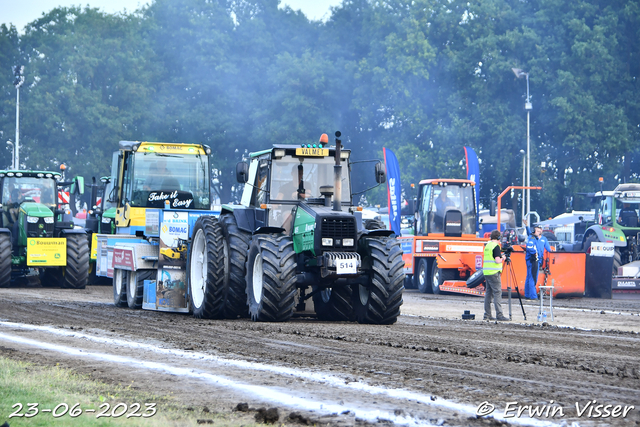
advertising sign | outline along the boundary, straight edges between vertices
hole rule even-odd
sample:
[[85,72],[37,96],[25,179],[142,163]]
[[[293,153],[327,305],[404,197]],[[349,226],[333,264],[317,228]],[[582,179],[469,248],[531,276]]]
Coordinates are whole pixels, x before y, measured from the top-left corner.
[[27,266],[66,266],[66,238],[27,238]]
[[174,309],[187,307],[186,280],[186,243],[189,233],[189,216],[187,212],[169,211],[162,211],[162,222],[160,226],[159,263],[160,272],[156,286],[156,304],[159,309],[164,308]]
[[115,247],[113,251],[112,261],[114,269],[121,269],[129,271],[136,271],[135,259],[136,259],[135,255],[134,248],[130,247]]
[[607,257],[613,257],[615,251],[613,243],[595,242],[591,242],[591,249],[590,256]]

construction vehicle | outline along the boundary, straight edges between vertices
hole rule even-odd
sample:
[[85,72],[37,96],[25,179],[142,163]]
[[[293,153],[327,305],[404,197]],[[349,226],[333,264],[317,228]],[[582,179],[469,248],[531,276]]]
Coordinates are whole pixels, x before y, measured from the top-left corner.
[[[341,321],[356,320],[361,323],[393,324],[399,315],[402,298],[404,278],[401,247],[395,237],[379,220],[363,221],[361,209],[352,204],[350,151],[342,148],[340,133],[336,132],[336,146],[328,146],[328,137],[324,133],[317,144],[281,145],[250,154],[250,164],[242,162],[237,165],[237,180],[245,186],[239,205],[223,205],[219,220],[204,215],[196,221],[189,256],[189,283],[193,313],[199,317],[217,317],[221,311],[221,295],[228,293],[238,296],[237,313],[248,312],[253,321],[286,321],[296,312],[306,311],[306,301],[312,299],[314,312],[320,320]],[[385,169],[378,160],[375,167],[377,185],[386,181]],[[221,267],[229,283],[213,281]],[[221,258],[228,261],[223,265],[217,261]]]
[[[194,224],[199,216],[205,214],[215,219],[219,212],[211,209],[209,160],[210,148],[202,144],[120,141],[118,150],[113,155],[111,180],[106,183],[103,201],[115,205],[115,233],[111,233],[110,227],[102,227],[99,233],[95,233],[96,247],[96,276],[112,278],[114,294],[114,304],[119,307],[178,312],[190,312],[189,297],[186,286],[186,252],[182,242],[190,242]],[[105,222],[107,211],[103,205],[100,226],[112,225]]]
[[399,237],[404,252],[405,272],[411,279],[420,292],[439,294],[444,281],[465,280],[477,269],[481,268],[484,246],[489,239],[477,237],[476,228],[477,216],[475,194],[475,182],[464,179],[426,179],[419,182],[418,195],[415,206],[416,217],[415,222],[415,235]]
[[84,289],[87,283],[89,266],[89,247],[85,230],[74,227],[69,210],[58,209],[57,202],[58,188],[71,187],[71,193],[83,193],[84,183],[81,177],[77,177],[73,181],[63,182],[61,174],[56,172],[13,170],[0,171],[0,186],[2,193],[2,202],[0,208],[0,287],[6,287],[19,278],[39,275],[43,286],[60,286],[64,288]]
[[[638,211],[640,207],[640,184],[620,184],[612,191],[601,191],[594,194],[593,200],[597,202],[595,217],[596,224],[589,227],[584,233],[582,247],[585,252],[589,253],[592,242],[609,242],[614,244],[613,275],[618,275],[618,268],[623,265],[640,259],[638,238],[640,231],[640,225],[638,221]],[[623,210],[625,204],[627,209]]]

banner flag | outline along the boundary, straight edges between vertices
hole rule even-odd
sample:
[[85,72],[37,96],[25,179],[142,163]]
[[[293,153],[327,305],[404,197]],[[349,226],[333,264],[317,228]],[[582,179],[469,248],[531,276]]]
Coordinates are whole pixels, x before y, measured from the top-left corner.
[[399,163],[394,153],[389,149],[383,147],[383,151],[387,177],[389,216],[390,227],[397,236],[401,235],[400,231],[401,225],[401,210],[402,194]]
[[[467,172],[467,179],[475,182],[476,213],[480,211],[478,209],[479,199],[479,162],[476,154],[474,150],[470,147],[464,147],[465,153]],[[478,228],[478,224],[476,224],[476,231]]]

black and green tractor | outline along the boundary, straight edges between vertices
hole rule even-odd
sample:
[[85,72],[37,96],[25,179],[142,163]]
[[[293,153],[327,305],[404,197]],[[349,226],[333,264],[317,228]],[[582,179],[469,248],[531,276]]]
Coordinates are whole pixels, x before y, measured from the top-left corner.
[[[393,233],[379,220],[363,221],[361,209],[354,205],[351,184],[350,150],[342,149],[340,133],[336,132],[336,146],[328,146],[328,138],[325,133],[317,144],[279,145],[250,155],[250,163],[240,162],[236,168],[237,179],[244,187],[241,204],[223,205],[219,217],[201,216],[195,224],[190,249],[187,273],[192,310],[197,317],[219,317],[222,312],[249,316],[255,321],[287,321],[295,312],[310,311],[309,298],[318,319],[332,321],[354,321],[372,324],[391,324],[396,322],[403,300],[404,265],[401,248]],[[382,162],[375,161],[375,177],[378,185],[387,181]]]
[[80,177],[68,182],[62,182],[62,175],[56,172],[13,170],[0,171],[0,189],[1,193],[0,218],[0,287],[7,287],[21,279],[38,276],[43,286],[59,286],[66,288],[83,289],[87,284],[89,265],[89,247],[85,229],[75,227],[69,209],[58,209],[58,188],[72,187],[72,192],[82,192],[84,184]]

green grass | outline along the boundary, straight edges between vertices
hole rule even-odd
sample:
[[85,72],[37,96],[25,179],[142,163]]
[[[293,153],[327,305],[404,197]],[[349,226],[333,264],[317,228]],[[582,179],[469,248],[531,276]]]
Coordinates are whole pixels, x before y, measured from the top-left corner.
[[[71,426],[75,427],[92,426],[114,426],[125,425],[130,427],[139,426],[198,426],[198,420],[211,420],[214,424],[207,423],[202,425],[231,426],[256,425],[246,414],[203,412],[203,408],[193,408],[176,403],[171,397],[157,396],[134,389],[132,386],[110,385],[96,381],[65,368],[41,366],[0,357],[0,425],[6,421],[11,427],[26,426]],[[134,411],[129,407],[137,402],[141,404],[140,414],[144,414],[145,407],[144,403],[156,403],[156,414],[148,418],[136,417],[125,418]],[[97,418],[101,405],[109,405],[109,414],[120,403],[126,404],[127,409],[123,416],[117,418],[109,417]],[[28,403],[38,403],[39,413],[31,418],[9,416],[20,408],[12,406],[18,403],[23,405],[20,414],[29,413]],[[52,409],[63,403],[67,404],[69,409],[66,414],[57,418],[50,413],[43,413],[42,409]],[[82,409],[83,414],[74,418],[69,415],[75,404]],[[64,405],[58,407],[58,413],[64,413]],[[96,413],[85,413],[86,409],[95,409]],[[118,412],[125,408],[124,404],[119,406]]]

